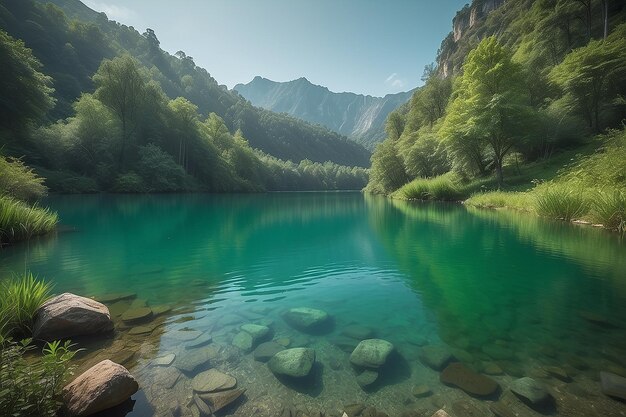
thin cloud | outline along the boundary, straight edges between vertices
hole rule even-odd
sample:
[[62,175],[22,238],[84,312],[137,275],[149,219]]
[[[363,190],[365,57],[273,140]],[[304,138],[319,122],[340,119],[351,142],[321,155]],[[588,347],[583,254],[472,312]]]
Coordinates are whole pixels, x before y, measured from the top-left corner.
[[400,78],[399,78],[397,73],[393,73],[387,77],[385,81],[385,84],[389,85],[394,88],[403,88],[406,84],[404,80]]
[[86,5],[94,10],[104,12],[110,20],[114,20],[122,23],[126,21],[135,16],[135,11],[126,7],[93,0],[83,0]]

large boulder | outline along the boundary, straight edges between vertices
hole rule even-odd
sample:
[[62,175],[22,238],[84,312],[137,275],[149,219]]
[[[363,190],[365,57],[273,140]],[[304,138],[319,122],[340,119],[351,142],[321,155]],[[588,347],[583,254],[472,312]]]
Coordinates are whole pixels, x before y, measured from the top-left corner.
[[622,400],[626,400],[626,378],[620,376],[612,373],[606,372],[600,372],[601,382],[601,389],[604,394],[613,397],[618,398]]
[[293,308],[283,313],[284,320],[293,327],[300,330],[309,331],[314,330],[320,327],[328,321],[330,316],[325,311],[304,307]]
[[357,366],[369,368],[377,368],[383,365],[386,361],[388,356],[394,349],[393,343],[380,339],[368,339],[360,342],[351,354],[350,359],[351,363]]
[[294,377],[304,377],[308,375],[315,361],[315,351],[310,348],[293,348],[291,349],[287,349],[277,353],[269,360],[268,365],[271,371],[276,374]]
[[94,300],[69,293],[64,293],[51,299],[42,305],[37,312],[33,332],[33,338],[47,341],[94,334],[110,332],[114,327],[108,308],[103,304]]
[[130,398],[138,389],[138,383],[126,368],[109,360],[105,360],[90,368],[65,387],[63,391],[64,404],[70,416],[87,416],[120,404]]

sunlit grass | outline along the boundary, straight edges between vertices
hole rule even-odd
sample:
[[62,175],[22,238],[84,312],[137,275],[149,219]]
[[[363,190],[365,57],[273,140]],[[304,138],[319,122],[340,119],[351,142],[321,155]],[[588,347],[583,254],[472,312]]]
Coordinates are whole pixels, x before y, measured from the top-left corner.
[[46,208],[41,208],[36,205],[32,206],[24,202],[5,196],[0,196],[0,245],[22,240],[28,239],[33,236],[49,233],[55,229],[58,221],[58,215]]
[[0,284],[0,330],[3,336],[16,335],[25,336],[31,333],[32,328],[35,315],[40,306],[50,298],[52,289],[52,284],[36,278],[31,273],[27,273],[21,276],[10,278]]
[[603,224],[605,228],[617,231],[621,233],[626,232],[626,191],[622,190],[614,189],[612,190],[605,190],[594,195],[591,204],[590,218],[595,223]]
[[588,211],[590,206],[588,200],[580,188],[571,185],[567,183],[555,183],[536,189],[533,193],[535,196],[535,209],[538,214],[545,217],[567,221],[581,219]]
[[471,197],[464,202],[466,205],[481,208],[490,208],[494,209],[499,208],[507,208],[525,211],[534,212],[535,208],[533,202],[533,198],[531,194],[527,192],[514,192],[492,191],[490,192],[482,192],[473,194]]
[[432,178],[418,178],[402,187],[394,193],[394,197],[412,200],[432,200],[455,201],[462,199],[462,195],[457,185],[453,175],[448,174]]

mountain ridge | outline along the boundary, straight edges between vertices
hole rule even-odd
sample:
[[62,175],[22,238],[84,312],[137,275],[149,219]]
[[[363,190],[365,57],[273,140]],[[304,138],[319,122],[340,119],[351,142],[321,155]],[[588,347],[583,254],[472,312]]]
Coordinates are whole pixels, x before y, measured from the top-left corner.
[[285,113],[312,123],[319,124],[340,134],[345,135],[371,149],[377,143],[384,138],[384,125],[387,115],[392,111],[409,100],[413,93],[414,89],[406,92],[392,93],[379,97],[349,92],[334,92],[326,87],[312,83],[304,77],[285,82],[274,81],[257,75],[250,83],[234,85],[233,89],[253,105],[276,112]]

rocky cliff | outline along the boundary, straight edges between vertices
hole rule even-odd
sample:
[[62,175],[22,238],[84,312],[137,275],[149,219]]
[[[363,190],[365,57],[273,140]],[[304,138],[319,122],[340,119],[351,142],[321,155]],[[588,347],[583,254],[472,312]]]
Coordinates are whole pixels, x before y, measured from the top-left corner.
[[257,76],[249,84],[237,84],[234,89],[254,105],[276,112],[283,112],[310,122],[319,124],[344,135],[371,148],[377,143],[384,139],[384,125],[387,115],[396,108],[410,99],[412,91],[393,94],[389,94],[383,97],[375,97],[346,92],[340,93],[331,92],[328,88],[313,84],[304,78],[286,82],[276,82]]
[[460,48],[459,44],[476,32],[478,27],[487,17],[491,13],[507,2],[505,0],[473,0],[472,3],[465,6],[457,13],[453,20],[453,31],[444,39],[438,52],[437,62],[440,73],[444,76],[449,76],[459,69],[461,64],[455,55]]

